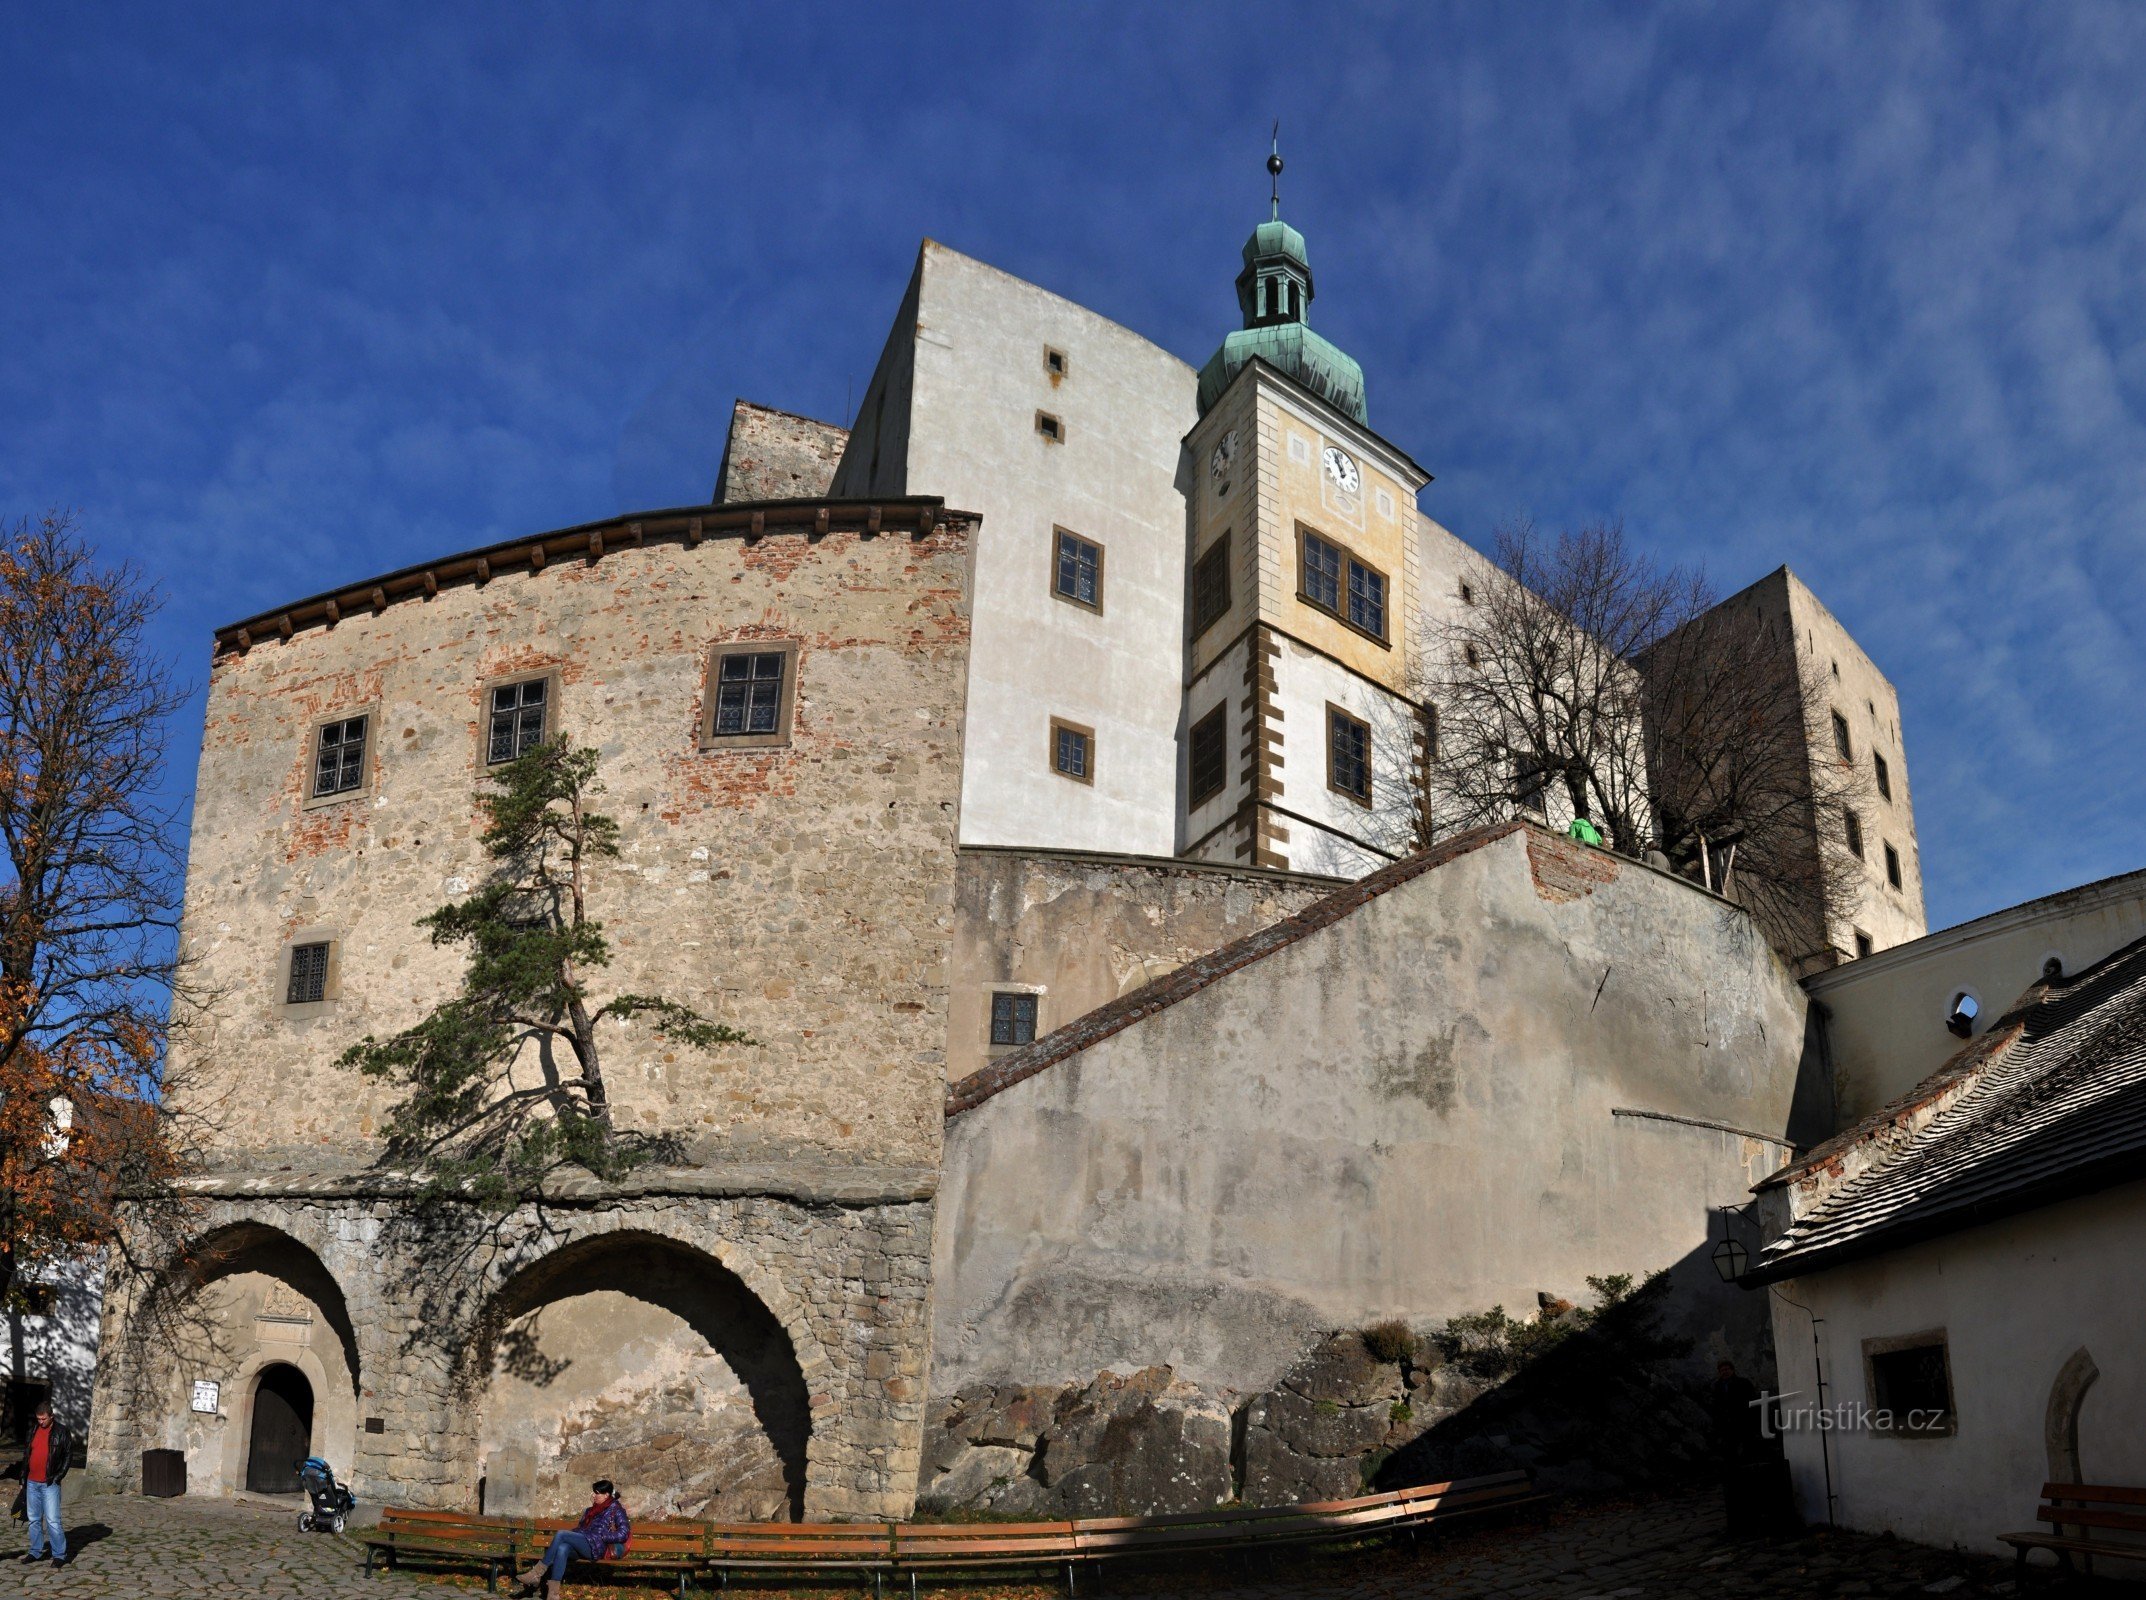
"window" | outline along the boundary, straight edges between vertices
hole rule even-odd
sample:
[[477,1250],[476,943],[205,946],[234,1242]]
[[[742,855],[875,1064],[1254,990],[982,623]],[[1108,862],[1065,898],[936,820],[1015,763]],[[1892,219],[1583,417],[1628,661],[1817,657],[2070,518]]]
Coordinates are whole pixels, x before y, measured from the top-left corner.
[[1896,849],[1888,843],[1883,847],[1887,880],[1892,889],[1900,890],[1903,886],[1901,859]]
[[1227,779],[1226,743],[1226,705],[1216,707],[1193,726],[1190,736],[1188,780],[1189,806],[1195,808],[1222,791]]
[[1865,1340],[1863,1346],[1870,1408],[1876,1425],[1883,1431],[1906,1436],[1948,1435],[1956,1431],[1946,1335],[1940,1330],[1903,1337]]
[[1061,598],[1096,611],[1102,610],[1102,579],[1104,555],[1102,547],[1059,528],[1056,533],[1053,592]]
[[1473,643],[1466,643],[1463,647],[1463,655],[1465,663],[1471,669],[1479,668],[1481,664],[1479,648]]
[[1063,443],[1065,438],[1064,424],[1060,418],[1052,414],[1038,410],[1035,414],[1035,430],[1047,441],[1053,443]]
[[1343,547],[1306,529],[1300,529],[1300,599],[1330,614],[1383,643],[1386,638],[1387,576]]
[[708,708],[703,743],[708,748],[765,748],[789,743],[797,647],[796,641],[756,641],[719,646],[712,652],[705,697]]
[[286,1004],[295,1006],[319,1003],[327,999],[331,944],[326,941],[293,946],[290,952],[289,969],[286,990]]
[[1885,758],[1880,754],[1873,752],[1874,771],[1876,787],[1881,798],[1890,803],[1892,797],[1888,764]]
[[1329,754],[1329,788],[1367,806],[1371,800],[1371,739],[1369,725],[1341,708],[1328,703]]
[[1845,838],[1849,851],[1860,860],[1864,855],[1863,835],[1859,815],[1851,809],[1846,809],[1843,814]]
[[1094,748],[1094,734],[1091,728],[1052,718],[1050,723],[1052,768],[1059,774],[1085,783],[1093,783]]
[[1342,555],[1339,547],[1307,532],[1303,535],[1301,551],[1300,597],[1312,604],[1338,614],[1340,606]]
[[990,1044],[995,1047],[1019,1046],[1032,1043],[1036,1035],[1039,996],[1030,992],[996,991],[991,998]]
[[1192,628],[1195,639],[1230,611],[1232,603],[1231,571],[1229,558],[1230,536],[1226,531],[1194,564],[1192,583]]
[[1874,950],[1874,942],[1871,935],[1857,928],[1854,932],[1854,942],[1856,957],[1861,958],[1870,956]]
[[1514,750],[1512,756],[1514,775],[1514,797],[1517,805],[1523,809],[1547,815],[1547,802],[1550,773],[1550,764],[1534,752]]
[[1044,363],[1047,374],[1055,379],[1064,377],[1068,371],[1068,359],[1064,351],[1047,345],[1044,350]]
[[1385,637],[1385,605],[1386,583],[1384,576],[1373,569],[1352,560],[1349,564],[1349,589],[1348,620],[1355,626],[1380,638]]
[[1849,728],[1845,718],[1836,710],[1831,716],[1834,739],[1839,756],[1844,761],[1852,760],[1852,748]]
[[1464,605],[1472,606],[1476,603],[1474,591],[1471,584],[1463,579],[1459,585],[1459,597]]
[[322,724],[317,731],[311,798],[322,799],[356,793],[364,786],[366,771],[368,717],[362,715]]
[[552,684],[547,676],[496,685],[490,689],[486,765],[500,765],[514,760],[546,741]]

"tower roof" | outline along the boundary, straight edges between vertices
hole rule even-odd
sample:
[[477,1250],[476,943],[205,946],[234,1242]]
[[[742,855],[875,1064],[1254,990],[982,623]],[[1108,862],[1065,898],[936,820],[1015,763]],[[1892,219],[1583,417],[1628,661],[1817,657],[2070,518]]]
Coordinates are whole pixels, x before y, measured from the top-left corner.
[[1360,424],[1367,424],[1363,373],[1357,361],[1308,327],[1308,308],[1315,292],[1304,235],[1279,216],[1278,179],[1282,164],[1278,152],[1269,156],[1268,169],[1276,178],[1272,217],[1256,226],[1242,249],[1243,267],[1235,283],[1244,327],[1229,334],[1200,372],[1197,404],[1202,416],[1215,404],[1249,359],[1259,358]]

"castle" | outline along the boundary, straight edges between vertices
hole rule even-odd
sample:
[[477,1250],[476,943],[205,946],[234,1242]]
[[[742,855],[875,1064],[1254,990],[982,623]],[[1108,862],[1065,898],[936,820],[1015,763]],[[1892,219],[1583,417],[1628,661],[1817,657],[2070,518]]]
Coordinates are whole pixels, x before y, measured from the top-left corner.
[[[369,1498],[551,1511],[597,1471],[630,1485],[635,1504],[730,1516],[899,1514],[957,1481],[1000,1508],[1152,1506],[1158,1497],[1112,1472],[1037,1468],[1046,1423],[989,1438],[955,1428],[956,1397],[1161,1372],[1194,1498],[1326,1489],[1356,1472],[1241,1414],[1328,1331],[1581,1294],[1588,1274],[1674,1269],[1701,1350],[1764,1360],[1764,1313],[1706,1286],[1715,1214],[1832,1125],[1831,1086],[1799,972],[1918,936],[1922,888],[1895,694],[1868,656],[1785,568],[1753,590],[1808,673],[1830,673],[1843,759],[1889,762],[1882,859],[1852,902],[1817,908],[1809,948],[1777,953],[1741,909],[1704,886],[1519,818],[1401,857],[1374,819],[1424,781],[1411,653],[1484,582],[1484,559],[1417,508],[1430,474],[1371,427],[1361,367],[1310,328],[1310,252],[1277,210],[1247,241],[1236,285],[1242,323],[1199,370],[1093,312],[927,241],[851,431],[740,402],[711,501],[535,534],[335,588],[217,632],[182,935],[215,1006],[184,1042],[186,1075],[219,1130],[200,1177],[201,1243],[188,1262],[108,1290],[92,1459],[120,1476],[143,1447],[183,1449],[196,1489],[276,1488],[293,1451],[328,1455]],[[615,1115],[686,1152],[624,1185],[568,1184],[450,1259],[397,1227],[397,1186],[377,1165],[384,1092],[332,1064],[355,1038],[397,1027],[450,991],[458,968],[413,922],[480,874],[478,795],[485,770],[556,735],[598,747],[624,853],[593,889],[623,987],[686,998],[760,1042],[701,1054],[618,1030]],[[176,1350],[147,1336],[178,1303],[197,1311]]]

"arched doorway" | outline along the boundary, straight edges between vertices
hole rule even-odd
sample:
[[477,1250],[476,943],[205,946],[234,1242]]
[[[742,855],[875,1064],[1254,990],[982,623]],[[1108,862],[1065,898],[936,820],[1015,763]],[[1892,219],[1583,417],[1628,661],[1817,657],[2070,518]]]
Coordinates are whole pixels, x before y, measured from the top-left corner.
[[297,1367],[277,1362],[261,1369],[255,1388],[244,1482],[249,1491],[275,1494],[300,1492],[296,1466],[311,1453],[314,1400],[311,1384]]

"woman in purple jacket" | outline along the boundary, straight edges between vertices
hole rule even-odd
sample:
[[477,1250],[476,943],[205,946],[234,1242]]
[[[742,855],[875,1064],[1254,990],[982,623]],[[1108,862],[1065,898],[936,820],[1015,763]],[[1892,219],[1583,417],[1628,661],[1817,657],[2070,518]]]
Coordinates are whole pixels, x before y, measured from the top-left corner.
[[559,1600],[568,1563],[571,1559],[604,1560],[623,1554],[631,1538],[630,1521],[610,1479],[593,1483],[591,1504],[583,1513],[576,1528],[555,1534],[538,1562],[520,1576],[521,1592],[532,1595],[542,1581],[546,1600]]

